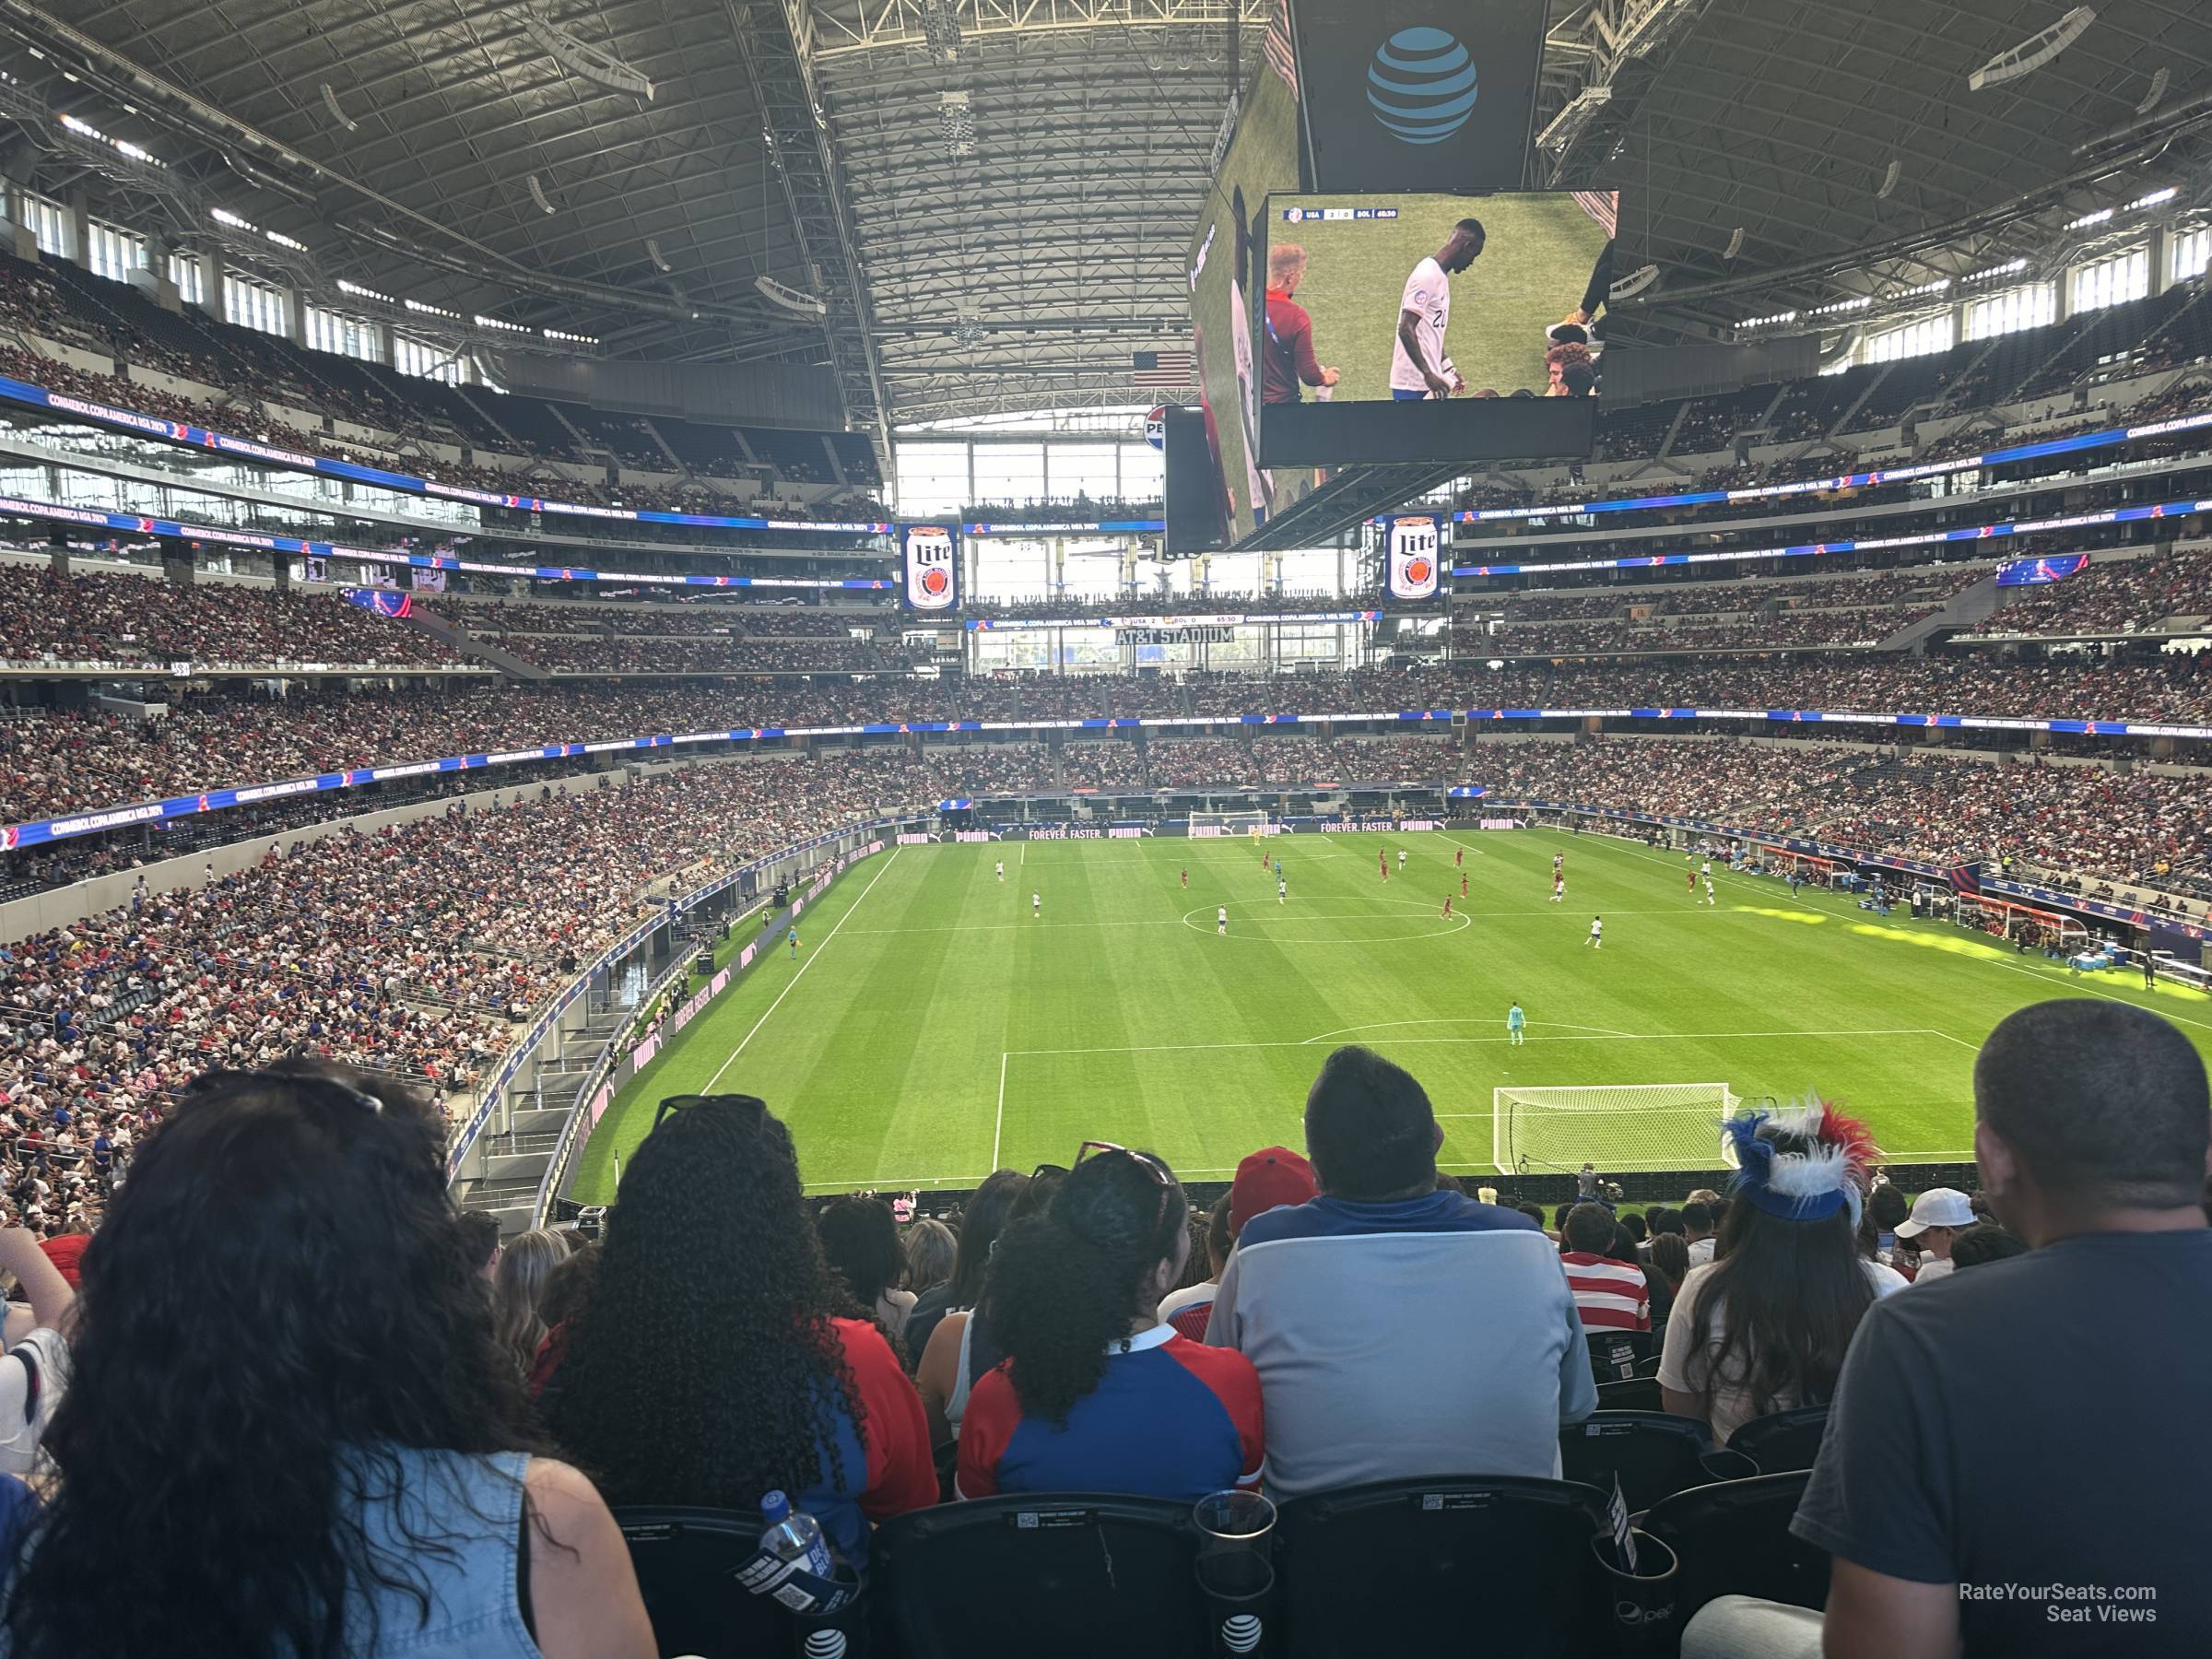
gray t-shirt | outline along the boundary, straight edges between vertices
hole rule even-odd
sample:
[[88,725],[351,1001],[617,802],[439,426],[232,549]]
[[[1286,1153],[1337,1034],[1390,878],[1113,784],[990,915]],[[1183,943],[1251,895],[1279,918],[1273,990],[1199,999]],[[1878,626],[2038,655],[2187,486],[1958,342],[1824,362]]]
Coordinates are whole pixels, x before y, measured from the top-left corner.
[[2084,1235],[1935,1281],[1878,1301],[1856,1332],[1835,1394],[1828,1433],[1792,1530],[1805,1540],[1887,1577],[1960,1586],[1960,1624],[1968,1655],[2201,1655],[2212,1651],[2212,1572],[2206,1571],[2204,1474],[2212,1468],[2212,1229],[2165,1233]]

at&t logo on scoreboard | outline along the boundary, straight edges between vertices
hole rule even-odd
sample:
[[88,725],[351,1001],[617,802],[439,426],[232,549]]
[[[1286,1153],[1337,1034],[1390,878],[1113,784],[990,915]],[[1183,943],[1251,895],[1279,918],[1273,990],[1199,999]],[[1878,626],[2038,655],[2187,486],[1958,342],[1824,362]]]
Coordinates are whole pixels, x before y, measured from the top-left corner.
[[940,612],[955,609],[959,601],[957,542],[949,526],[939,524],[905,524],[900,530],[903,561],[905,604],[913,611]]
[[1388,524],[1388,587],[1391,597],[1402,601],[1419,601],[1433,597],[1438,591],[1440,557],[1440,522],[1435,515],[1394,516]]

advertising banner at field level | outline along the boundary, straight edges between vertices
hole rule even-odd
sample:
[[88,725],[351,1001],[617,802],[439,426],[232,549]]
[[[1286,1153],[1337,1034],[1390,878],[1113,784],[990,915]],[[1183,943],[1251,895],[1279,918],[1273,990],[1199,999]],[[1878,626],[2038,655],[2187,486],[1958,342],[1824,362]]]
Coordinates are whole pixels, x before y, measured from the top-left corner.
[[1538,65],[1548,7],[1545,0],[1371,0],[1355,6],[1337,0],[1288,0],[1300,82],[1300,112],[1312,168],[1309,188],[1318,191],[1488,191],[1523,188],[1529,152]]

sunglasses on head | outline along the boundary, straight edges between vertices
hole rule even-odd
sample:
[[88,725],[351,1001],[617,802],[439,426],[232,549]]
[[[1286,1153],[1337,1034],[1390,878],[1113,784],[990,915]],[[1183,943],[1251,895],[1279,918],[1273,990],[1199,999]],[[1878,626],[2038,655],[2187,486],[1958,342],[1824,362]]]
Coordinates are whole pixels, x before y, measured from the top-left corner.
[[704,1105],[727,1104],[743,1109],[750,1125],[757,1125],[767,1110],[765,1102],[758,1097],[745,1094],[714,1094],[694,1093],[664,1097],[657,1105],[653,1125],[654,1129],[671,1113]]
[[1142,1170],[1159,1189],[1159,1199],[1154,1225],[1156,1230],[1164,1225],[1177,1183],[1157,1159],[1118,1144],[1101,1141],[1086,1141],[1079,1147],[1075,1161],[1078,1167],[1092,1157],[1119,1154]]

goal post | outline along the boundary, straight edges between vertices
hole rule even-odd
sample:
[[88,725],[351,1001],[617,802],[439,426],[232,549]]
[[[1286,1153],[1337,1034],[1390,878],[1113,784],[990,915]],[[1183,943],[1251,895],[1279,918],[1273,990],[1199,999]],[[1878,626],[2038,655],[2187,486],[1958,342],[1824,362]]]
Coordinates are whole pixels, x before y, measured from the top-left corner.
[[1586,1160],[1605,1173],[1722,1168],[1720,1120],[1734,1114],[1741,1102],[1726,1083],[1714,1082],[1545,1088],[1497,1088],[1493,1094],[1493,1163],[1500,1174],[1573,1172]]
[[1210,812],[1194,811],[1189,814],[1188,835],[1192,839],[1247,836],[1253,838],[1278,833],[1279,827],[1266,811]]

